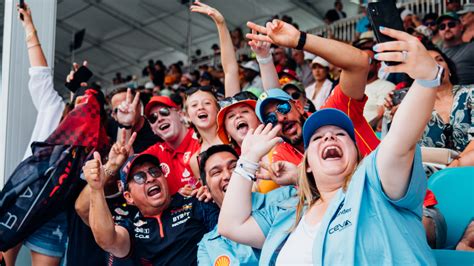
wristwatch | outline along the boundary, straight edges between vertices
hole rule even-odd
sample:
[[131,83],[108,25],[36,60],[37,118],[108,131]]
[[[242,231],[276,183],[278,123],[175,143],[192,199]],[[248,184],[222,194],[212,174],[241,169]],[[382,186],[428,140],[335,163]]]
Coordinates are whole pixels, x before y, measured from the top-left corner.
[[444,68],[438,64],[437,65],[437,73],[435,79],[431,80],[421,80],[417,79],[416,82],[420,85],[424,87],[430,88],[434,88],[440,86],[444,75]]

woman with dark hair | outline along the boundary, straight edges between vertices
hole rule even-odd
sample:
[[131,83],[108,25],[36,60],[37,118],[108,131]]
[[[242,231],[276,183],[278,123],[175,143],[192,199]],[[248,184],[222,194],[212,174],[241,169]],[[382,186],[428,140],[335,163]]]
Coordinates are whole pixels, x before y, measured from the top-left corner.
[[[449,164],[450,167],[463,166],[474,166],[474,143],[472,140],[472,131],[474,127],[474,85],[458,85],[458,80],[454,63],[443,53],[436,47],[430,44],[426,47],[431,57],[435,59],[437,63],[445,68],[445,74],[441,85],[437,90],[437,96],[431,118],[426,126],[421,142],[421,146],[445,148],[451,149],[460,152],[460,156]],[[393,107],[390,96],[388,97],[385,105],[387,109],[397,108],[397,106]]]

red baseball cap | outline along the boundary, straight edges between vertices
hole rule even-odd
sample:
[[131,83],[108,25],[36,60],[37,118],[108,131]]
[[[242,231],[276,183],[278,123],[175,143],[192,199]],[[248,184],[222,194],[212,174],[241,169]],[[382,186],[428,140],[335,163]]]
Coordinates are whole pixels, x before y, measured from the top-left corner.
[[145,110],[144,112],[145,116],[148,116],[152,108],[157,105],[160,104],[173,108],[178,108],[178,107],[169,97],[165,96],[153,96],[148,103],[145,108]]

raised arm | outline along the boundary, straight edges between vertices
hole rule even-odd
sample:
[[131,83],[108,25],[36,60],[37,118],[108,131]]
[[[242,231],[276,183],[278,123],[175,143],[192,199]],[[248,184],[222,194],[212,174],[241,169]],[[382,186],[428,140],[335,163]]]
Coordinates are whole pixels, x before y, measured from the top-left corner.
[[104,169],[102,167],[100,156],[98,152],[94,152],[94,159],[87,162],[83,168],[83,171],[90,189],[90,205],[89,222],[95,239],[97,243],[101,248],[117,257],[122,258],[129,254],[131,247],[131,242],[129,233],[124,227],[116,225],[115,224],[106,202],[104,193],[105,177]]
[[[367,54],[356,48],[342,42],[337,41],[316,36],[311,34],[307,34],[306,42],[302,49],[319,56],[336,66],[340,67],[342,71],[340,80],[341,88],[348,97],[358,100],[363,99],[369,66],[369,58]],[[251,22],[247,23],[248,27],[262,34],[247,34],[247,38],[258,41],[267,41],[277,45],[291,48],[295,48],[298,44],[301,32],[291,25],[282,21],[274,19],[273,22],[268,22],[265,27],[257,25]]]
[[[108,155],[108,159],[107,163],[102,168],[107,169],[105,175],[105,187],[112,188],[107,190],[113,190],[113,192],[117,192],[116,178],[115,178],[118,174],[120,168],[129,156],[132,150],[132,146],[136,138],[136,133],[133,133],[128,143],[125,142],[126,136],[125,128],[118,133],[122,135],[112,147]],[[88,183],[83,189],[80,194],[76,200],[75,205],[75,209],[78,214],[81,218],[85,224],[89,225],[90,200],[91,190],[90,186]]]
[[25,3],[25,9],[21,9],[18,4],[17,7],[19,14],[23,15],[22,25],[25,31],[25,38],[28,50],[28,54],[31,67],[40,66],[48,66],[38,37],[36,29],[32,20],[31,10],[29,8]]
[[237,63],[236,57],[230,34],[225,22],[225,20],[221,13],[216,9],[209,6],[196,0],[190,8],[192,12],[196,12],[200,13],[205,14],[211,17],[217,26],[219,38],[221,53],[221,61],[224,73],[225,91],[225,97],[230,97],[241,91],[239,79],[239,67]]
[[[224,236],[237,242],[257,248],[261,248],[265,240],[262,230],[252,216],[252,204],[251,200],[252,180],[248,177],[243,176],[235,171],[233,172],[223,203],[219,217],[218,228],[219,233]],[[241,162],[245,164],[251,163],[254,167],[252,169],[245,167],[243,172],[254,177],[261,157],[268,153],[278,142],[281,142],[281,138],[275,137],[281,128],[279,125],[272,129],[271,124],[266,125],[268,126],[260,125],[254,132],[251,128],[247,134],[242,144],[242,154],[238,162],[238,166]]]
[[409,91],[395,114],[390,130],[381,143],[377,155],[377,168],[379,172],[381,183],[384,191],[391,199],[396,200],[402,198],[406,193],[408,185],[410,181],[410,174],[412,167],[416,145],[422,135],[427,123],[430,119],[436,97],[436,88],[430,88],[424,87],[416,80],[434,80],[438,72],[438,67],[435,61],[428,53],[420,41],[415,37],[404,32],[384,28],[381,32],[398,40],[377,45],[374,49],[377,52],[376,59],[384,61],[396,61],[401,63],[395,66],[389,66],[384,70],[389,73],[402,72],[406,73],[415,80]]
[[[259,63],[260,73],[264,89],[265,90],[276,88],[279,88],[280,86],[278,75],[274,64],[272,55],[270,49],[271,43],[263,41],[250,40],[248,43],[251,48],[256,54],[257,58],[257,62]],[[256,30],[252,30],[252,34],[256,34]]]

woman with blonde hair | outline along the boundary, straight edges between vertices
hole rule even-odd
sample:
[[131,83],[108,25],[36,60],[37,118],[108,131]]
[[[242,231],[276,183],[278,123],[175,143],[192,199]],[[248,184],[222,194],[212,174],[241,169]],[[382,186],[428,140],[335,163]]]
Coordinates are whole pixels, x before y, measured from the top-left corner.
[[[436,95],[436,88],[440,83],[444,69],[435,62],[417,39],[404,32],[383,28],[381,32],[397,40],[375,46],[378,60],[400,62],[395,66],[388,66],[386,72],[404,72],[416,80],[394,119],[392,128],[377,149],[361,161],[355,138],[357,133],[347,115],[338,110],[329,108],[316,112],[306,120],[303,129],[305,154],[294,197],[252,212],[250,191],[258,158],[282,139],[276,137],[280,127],[261,126],[247,134],[242,145],[242,153],[228,187],[219,218],[219,233],[234,241],[262,249],[260,260],[261,265],[278,264],[318,265],[325,264],[349,265],[360,264],[378,265],[387,264],[436,264],[427,242],[421,221],[423,201],[426,189],[426,179],[421,162],[421,155],[417,143],[430,116]],[[301,39],[304,34],[289,25],[275,19],[264,27],[257,28],[263,34],[249,37],[286,43],[289,47],[302,47],[306,43],[315,41],[318,37],[309,34]],[[291,169],[283,167],[277,171],[279,175],[291,174]]]

